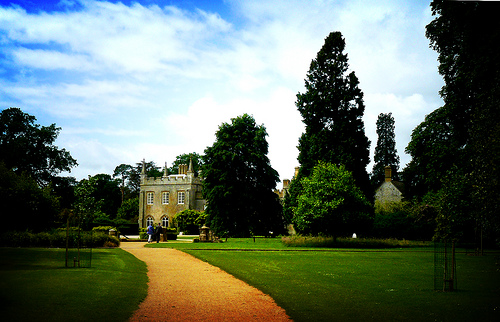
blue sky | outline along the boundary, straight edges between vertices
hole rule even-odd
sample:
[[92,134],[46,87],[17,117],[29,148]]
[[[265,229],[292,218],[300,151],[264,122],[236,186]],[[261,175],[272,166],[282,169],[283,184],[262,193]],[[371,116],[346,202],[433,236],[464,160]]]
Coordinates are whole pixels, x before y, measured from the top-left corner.
[[410,159],[403,151],[410,139],[411,131],[432,111],[443,104],[438,94],[443,82],[437,71],[437,54],[429,48],[424,28],[432,19],[428,3],[421,1],[334,1],[322,0],[300,1],[241,0],[209,1],[102,1],[80,0],[41,1],[31,0],[0,0],[0,108],[18,107],[35,116],[42,125],[54,123],[62,129],[56,144],[69,150],[80,165],[69,174],[79,179],[99,173],[111,173],[121,163],[133,164],[143,159],[155,161],[158,165],[171,164],[179,154],[194,152],[202,154],[206,147],[212,145],[219,125],[247,112],[267,128],[271,163],[283,179],[292,177],[298,153],[296,146],[304,128],[295,105],[296,93],[304,91],[304,79],[310,63],[331,31],[341,31],[345,38],[350,67],[359,78],[366,105],[364,120],[366,133],[371,141],[372,158],[377,139],[375,130],[378,113],[392,113],[395,119],[397,148],[403,167]]

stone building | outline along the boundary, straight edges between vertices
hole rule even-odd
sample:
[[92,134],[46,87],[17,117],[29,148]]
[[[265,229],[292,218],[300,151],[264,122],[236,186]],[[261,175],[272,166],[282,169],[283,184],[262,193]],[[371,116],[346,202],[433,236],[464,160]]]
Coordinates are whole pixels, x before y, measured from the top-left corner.
[[173,216],[179,212],[188,209],[203,211],[205,206],[205,201],[202,196],[202,181],[199,177],[195,177],[191,160],[189,165],[180,165],[178,174],[168,176],[166,163],[163,176],[158,178],[151,177],[147,177],[145,170],[145,163],[143,160],[143,166],[140,178],[139,217],[139,228],[147,227],[150,223],[153,224],[161,223],[162,227],[167,227],[171,226]]
[[385,181],[376,189],[375,194],[375,206],[385,207],[395,203],[398,203],[402,201],[404,189],[404,185],[402,182],[394,181],[392,179],[392,171],[390,166],[385,166]]
[[[282,202],[286,196],[289,192],[288,192],[290,187],[291,181],[290,179],[284,179],[283,182],[283,186],[282,190],[275,189],[274,191],[279,197]],[[292,180],[298,176],[299,167],[297,167],[296,166],[294,175],[292,179]]]

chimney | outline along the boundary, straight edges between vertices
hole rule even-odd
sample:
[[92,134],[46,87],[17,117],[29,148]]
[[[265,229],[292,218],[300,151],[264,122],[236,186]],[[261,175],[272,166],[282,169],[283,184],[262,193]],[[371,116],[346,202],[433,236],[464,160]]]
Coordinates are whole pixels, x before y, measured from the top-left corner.
[[295,167],[294,177],[295,179],[298,175],[299,171],[299,167]]
[[383,169],[385,169],[385,182],[391,182],[392,180],[392,171],[390,166],[387,166]]
[[283,189],[289,189],[290,184],[290,180],[288,179],[284,179],[283,182]]
[[181,164],[180,166],[179,164],[178,170],[179,168],[178,173],[179,175],[186,174],[187,174],[187,165],[185,164]]

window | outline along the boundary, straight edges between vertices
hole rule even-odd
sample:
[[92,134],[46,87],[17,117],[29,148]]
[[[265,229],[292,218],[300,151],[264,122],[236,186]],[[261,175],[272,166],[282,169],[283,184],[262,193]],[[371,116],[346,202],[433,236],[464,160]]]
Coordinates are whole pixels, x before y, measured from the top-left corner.
[[162,204],[169,204],[169,192],[162,192]]
[[151,216],[147,218],[146,221],[147,226],[150,226],[151,225],[152,227],[154,222],[153,217],[152,218]]
[[154,202],[154,192],[148,192],[147,195],[147,203],[148,205],[152,205]]
[[164,216],[162,219],[162,226],[164,227],[168,227],[169,225],[169,220],[168,216]]
[[185,192],[183,191],[179,191],[178,194],[178,204],[184,204],[185,202]]

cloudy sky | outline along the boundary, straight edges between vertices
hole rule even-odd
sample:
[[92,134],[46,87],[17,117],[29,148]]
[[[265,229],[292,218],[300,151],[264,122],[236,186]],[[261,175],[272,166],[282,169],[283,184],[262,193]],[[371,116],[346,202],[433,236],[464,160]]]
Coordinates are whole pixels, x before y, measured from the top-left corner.
[[120,163],[133,164],[145,158],[160,165],[172,163],[177,155],[193,152],[202,154],[205,148],[212,145],[219,125],[247,112],[267,128],[271,164],[279,172],[281,179],[292,177],[298,153],[296,146],[304,128],[295,105],[296,93],[304,91],[304,79],[310,63],[331,31],[340,31],[345,38],[350,67],[358,76],[365,100],[366,109],[364,117],[366,134],[371,141],[371,159],[377,141],[376,122],[378,114],[392,112],[395,119],[397,148],[403,167],[410,159],[404,152],[413,129],[433,110],[442,105],[438,92],[443,83],[437,71],[437,54],[429,48],[429,42],[425,37],[425,27],[433,18],[427,1],[285,0],[157,0],[118,1],[70,0],[0,0],[0,109],[18,107],[37,118],[39,124],[48,125],[53,123],[62,128],[56,144],[69,150],[80,165],[69,174],[79,179],[99,173],[111,173]]

